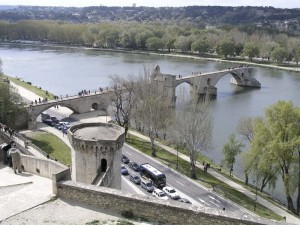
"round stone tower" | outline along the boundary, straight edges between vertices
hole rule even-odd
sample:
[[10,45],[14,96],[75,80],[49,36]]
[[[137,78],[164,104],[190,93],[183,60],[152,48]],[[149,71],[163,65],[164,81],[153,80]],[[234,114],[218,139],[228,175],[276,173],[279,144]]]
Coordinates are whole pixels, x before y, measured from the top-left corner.
[[73,148],[71,153],[72,161],[72,180],[89,184],[97,184],[99,185],[117,189],[121,189],[121,175],[120,171],[122,148],[125,139],[124,130],[122,127],[113,124],[105,123],[83,123],[71,127],[68,131],[68,138]]

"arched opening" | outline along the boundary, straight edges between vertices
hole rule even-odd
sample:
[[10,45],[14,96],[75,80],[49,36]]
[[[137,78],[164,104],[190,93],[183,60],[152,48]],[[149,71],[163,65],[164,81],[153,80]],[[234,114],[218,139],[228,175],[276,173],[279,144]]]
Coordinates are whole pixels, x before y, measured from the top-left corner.
[[106,172],[107,168],[107,160],[105,159],[101,159],[101,172]]
[[210,86],[211,83],[211,79],[209,77],[207,80],[207,86]]
[[181,109],[179,108],[185,107],[185,103],[191,99],[191,91],[193,90],[191,84],[187,82],[182,82],[184,83],[180,83],[178,86],[177,85],[175,90],[176,100],[176,108]]
[[99,104],[97,103],[93,103],[92,105],[92,109],[95,110],[99,110]]

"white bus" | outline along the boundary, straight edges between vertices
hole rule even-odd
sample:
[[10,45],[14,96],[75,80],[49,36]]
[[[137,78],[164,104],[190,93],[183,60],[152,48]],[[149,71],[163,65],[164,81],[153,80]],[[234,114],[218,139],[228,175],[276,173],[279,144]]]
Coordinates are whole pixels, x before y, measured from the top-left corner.
[[166,184],[166,178],[165,174],[164,174],[154,167],[147,163],[145,163],[140,165],[140,175],[149,179],[153,182],[153,185],[159,188],[161,188],[165,186]]

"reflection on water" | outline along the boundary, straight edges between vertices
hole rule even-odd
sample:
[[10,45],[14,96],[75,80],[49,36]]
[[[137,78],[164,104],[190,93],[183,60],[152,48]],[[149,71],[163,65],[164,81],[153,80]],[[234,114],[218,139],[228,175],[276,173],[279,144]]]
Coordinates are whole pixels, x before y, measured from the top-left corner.
[[[20,47],[8,48],[4,46],[0,48],[0,57],[3,62],[3,71],[10,76],[17,76],[57,95],[76,94],[83,89],[92,91],[99,88],[108,86],[110,81],[108,76],[116,74],[125,77],[129,75],[137,75],[142,74],[144,70],[144,66],[149,66],[154,67],[157,63],[160,67],[162,73],[178,75],[190,75],[194,72],[208,72],[233,67],[233,65],[209,61],[205,61],[190,59],[186,59],[162,56],[153,56],[137,54],[130,54],[106,52],[72,48],[48,48],[44,46],[34,47]],[[209,103],[214,119],[213,144],[212,149],[206,151],[205,154],[219,164],[222,159],[222,146],[227,142],[229,134],[234,133],[237,122],[244,116],[262,116],[264,112],[264,108],[273,104],[279,100],[292,100],[296,106],[300,106],[300,74],[272,69],[256,68],[255,73],[256,79],[260,81],[262,85],[262,89],[243,88],[230,84],[231,75],[224,76],[217,84],[218,94],[217,99],[213,100]],[[282,185],[279,184],[273,194],[275,196],[279,196],[280,200],[285,201]],[[243,172],[238,161],[234,170],[234,174],[243,178]],[[181,85],[185,89],[189,88],[188,84],[181,84],[176,90],[176,95],[180,96]]]

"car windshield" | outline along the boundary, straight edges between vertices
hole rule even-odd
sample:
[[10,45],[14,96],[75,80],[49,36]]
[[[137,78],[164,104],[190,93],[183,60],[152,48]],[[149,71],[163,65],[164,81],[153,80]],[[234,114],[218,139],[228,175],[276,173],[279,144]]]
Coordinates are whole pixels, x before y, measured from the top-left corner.
[[123,165],[121,168],[122,169],[126,169]]
[[148,187],[151,187],[153,185],[150,183],[146,183],[147,188]]
[[173,193],[177,192],[173,189],[172,189],[168,192]]

